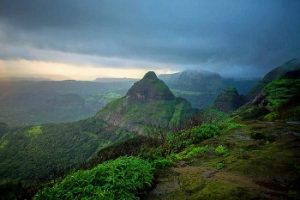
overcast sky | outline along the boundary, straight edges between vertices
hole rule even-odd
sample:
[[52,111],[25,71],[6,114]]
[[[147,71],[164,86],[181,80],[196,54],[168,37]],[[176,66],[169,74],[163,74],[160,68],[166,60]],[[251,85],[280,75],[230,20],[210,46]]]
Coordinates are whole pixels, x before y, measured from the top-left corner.
[[300,0],[221,0],[217,1],[165,0],[67,0],[0,0],[0,75],[18,76],[27,75],[59,75],[76,79],[93,79],[97,77],[140,77],[146,70],[154,70],[158,73],[169,73],[187,69],[206,70],[217,72],[224,76],[245,77],[256,77],[261,76],[271,69],[293,58],[299,58],[300,52]]

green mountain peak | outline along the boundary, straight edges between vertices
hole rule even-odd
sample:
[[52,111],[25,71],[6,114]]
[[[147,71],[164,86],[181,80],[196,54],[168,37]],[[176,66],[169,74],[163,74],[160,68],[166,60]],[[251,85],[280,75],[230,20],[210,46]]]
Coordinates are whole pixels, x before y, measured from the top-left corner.
[[177,128],[184,127],[187,122],[192,119],[195,112],[189,102],[181,98],[176,98],[165,83],[158,78],[154,72],[150,71],[139,81],[137,82],[130,88],[125,97],[121,98],[110,103],[96,115],[97,118],[103,120],[111,126],[118,127],[125,130],[145,135],[151,134],[151,130],[157,128]]
[[158,78],[154,71],[149,71],[144,75],[143,79],[150,79],[154,80],[158,79]]
[[126,95],[126,98],[132,101],[147,102],[155,100],[171,100],[175,99],[175,97],[168,87],[164,82],[157,78],[156,74],[152,71],[148,71],[141,80],[135,83],[129,90]]

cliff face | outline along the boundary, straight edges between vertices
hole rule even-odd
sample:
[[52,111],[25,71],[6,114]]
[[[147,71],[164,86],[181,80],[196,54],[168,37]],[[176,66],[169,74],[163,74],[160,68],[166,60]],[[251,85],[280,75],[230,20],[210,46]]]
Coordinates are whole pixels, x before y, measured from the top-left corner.
[[97,118],[102,119],[110,125],[141,134],[145,135],[149,134],[153,128],[178,128],[182,127],[191,120],[196,112],[186,100],[181,98],[176,98],[163,81],[159,80],[154,72],[148,72],[143,78],[132,86],[124,97],[110,103],[96,115]]
[[227,88],[218,95],[214,102],[214,107],[215,107],[219,110],[225,112],[231,112],[235,110],[241,106],[244,102],[244,98],[240,95],[238,93],[236,89],[234,88]]

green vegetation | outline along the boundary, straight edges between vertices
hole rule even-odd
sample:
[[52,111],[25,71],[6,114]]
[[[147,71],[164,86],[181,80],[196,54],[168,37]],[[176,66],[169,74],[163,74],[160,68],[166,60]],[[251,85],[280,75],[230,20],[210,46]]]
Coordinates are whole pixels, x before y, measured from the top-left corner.
[[46,181],[50,179],[64,175],[64,173],[79,165],[84,162],[92,156],[100,149],[111,143],[112,141],[116,142],[129,137],[130,133],[125,131],[119,132],[113,129],[109,130],[105,129],[105,122],[97,121],[93,118],[89,119],[73,123],[59,124],[51,124],[39,126],[25,127],[14,130],[3,136],[0,140],[1,147],[0,152],[0,175],[2,178],[16,180],[27,181],[31,182],[38,181]]
[[148,72],[144,77],[144,78],[134,84],[127,93],[125,97],[116,100],[110,103],[97,113],[96,117],[99,119],[103,119],[109,124],[115,126],[116,124],[120,128],[139,133],[139,134],[153,136],[158,129],[165,131],[169,129],[180,129],[184,128],[188,121],[189,121],[194,117],[198,110],[192,108],[189,102],[184,99],[175,97],[165,83],[157,78],[154,72]]
[[98,199],[117,200],[122,199],[133,200],[138,199],[135,195],[138,191],[150,186],[153,178],[153,169],[150,163],[144,160],[134,157],[121,157],[115,160],[106,162],[90,170],[78,171],[69,175],[52,187],[45,188],[36,194],[34,200],[55,199]]
[[285,79],[278,79],[273,81],[267,85],[264,89],[267,98],[268,104],[269,107],[273,110],[279,109],[282,106],[287,104],[294,96],[299,95],[300,91],[300,79],[287,79],[283,78]]
[[40,126],[34,126],[32,127],[28,130],[27,130],[25,134],[27,135],[25,136],[32,137],[36,137],[41,134],[42,134],[42,126],[38,125]]
[[190,160],[192,158],[196,157],[205,153],[209,152],[209,149],[207,145],[205,146],[197,146],[191,145],[181,152],[177,153],[178,154],[173,155],[175,159],[175,161],[186,160]]
[[[199,114],[183,99],[174,97],[165,84],[158,80],[154,72],[149,72],[125,96],[110,103],[94,117],[73,123],[40,125],[6,129],[0,140],[0,174],[3,179],[0,184],[0,192],[8,199],[22,198],[30,199],[37,190],[43,186],[35,196],[36,199],[137,199],[152,196],[151,200],[170,199],[174,200],[189,199],[270,199],[278,198],[287,199],[298,199],[300,189],[297,183],[300,179],[299,168],[299,125],[279,122],[241,121],[210,107]],[[256,104],[249,104],[246,109],[257,112],[259,116],[267,120],[281,119],[286,115],[290,116],[291,110],[295,113],[300,110],[298,99],[299,86],[298,79],[281,79],[270,82],[264,89],[265,96]],[[149,194],[145,191],[155,187]],[[261,114],[264,107],[268,112]],[[293,92],[288,91],[289,86]]]
[[215,152],[220,155],[223,155],[227,153],[227,149],[222,145],[220,145],[216,147]]
[[287,78],[283,77],[283,78],[276,79],[270,82],[263,88],[261,96],[254,102],[250,104],[244,106],[235,113],[235,116],[240,117],[243,119],[259,119],[268,121],[281,120],[300,120],[300,115],[299,102],[298,100],[300,96],[300,79],[296,78]]
[[239,95],[238,91],[234,87],[230,87],[220,92],[222,93],[219,93],[214,102],[214,107],[223,112],[225,112],[230,113],[234,111],[246,102],[243,96]]
[[205,122],[201,125],[191,127],[193,128],[183,130],[173,134],[169,134],[168,137],[169,144],[168,145],[173,149],[178,151],[192,144],[196,144],[206,139],[211,138],[218,136],[223,132],[224,133],[228,131],[242,126],[240,124],[236,122],[231,118],[227,115],[221,112],[214,109],[210,109],[205,111],[206,115],[206,117],[202,118],[203,122]]

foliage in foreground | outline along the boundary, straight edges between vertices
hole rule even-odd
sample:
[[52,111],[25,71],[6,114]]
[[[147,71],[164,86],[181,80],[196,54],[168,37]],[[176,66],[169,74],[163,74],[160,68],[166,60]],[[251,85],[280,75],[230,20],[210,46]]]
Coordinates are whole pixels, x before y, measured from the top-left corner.
[[198,126],[195,126],[190,129],[183,130],[179,132],[171,134],[169,136],[167,141],[170,149],[173,151],[178,151],[190,145],[199,143],[200,142],[206,139],[207,139],[218,136],[223,132],[240,127],[241,125],[237,123],[231,118],[226,114],[222,112],[220,112],[214,109],[210,109],[206,111],[205,112],[205,118],[203,118],[203,124]]
[[115,160],[105,162],[90,170],[81,170],[69,175],[59,183],[55,184],[52,188],[48,187],[38,192],[34,199],[36,200],[53,199],[102,199],[111,200],[118,199],[131,200],[138,199],[135,195],[138,191],[148,186],[150,186],[153,178],[154,169],[150,163],[142,159],[135,157],[121,157]]

